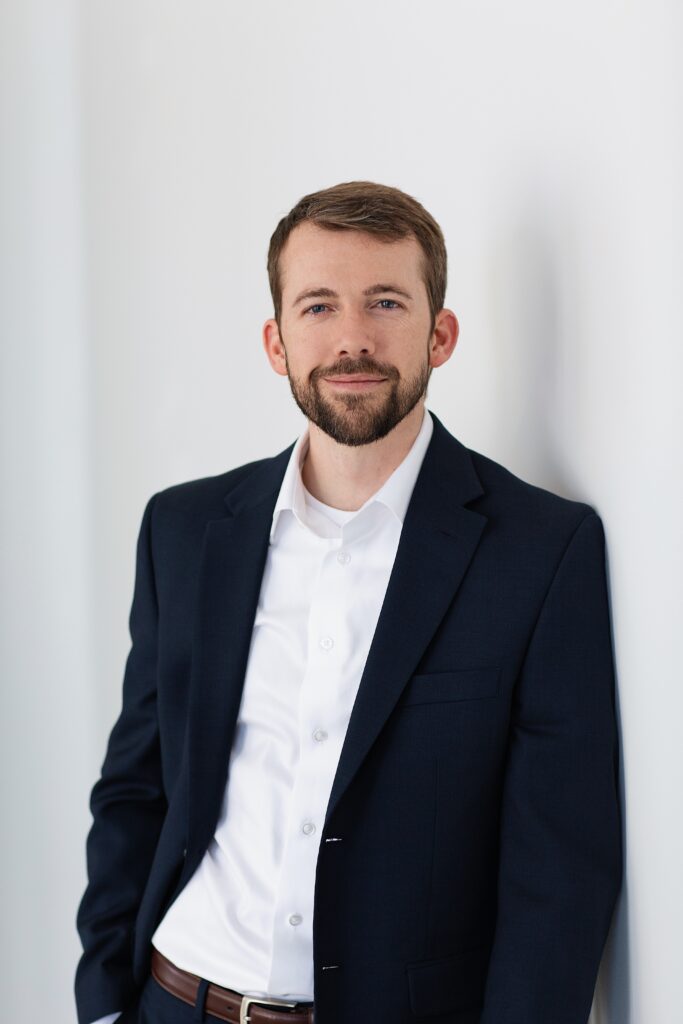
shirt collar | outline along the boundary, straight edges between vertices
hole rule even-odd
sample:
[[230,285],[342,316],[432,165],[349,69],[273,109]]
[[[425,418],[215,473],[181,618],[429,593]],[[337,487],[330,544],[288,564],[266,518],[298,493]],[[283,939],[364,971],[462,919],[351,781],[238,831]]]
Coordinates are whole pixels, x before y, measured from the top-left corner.
[[[356,515],[371,504],[377,502],[385,506],[403,523],[407,509],[421,465],[433,432],[433,420],[425,406],[421,427],[413,444],[403,460],[379,489],[357,510]],[[289,509],[303,525],[307,525],[307,513],[301,469],[309,448],[309,430],[308,425],[296,442],[289,459],[274,509],[269,541],[273,542],[281,512]]]

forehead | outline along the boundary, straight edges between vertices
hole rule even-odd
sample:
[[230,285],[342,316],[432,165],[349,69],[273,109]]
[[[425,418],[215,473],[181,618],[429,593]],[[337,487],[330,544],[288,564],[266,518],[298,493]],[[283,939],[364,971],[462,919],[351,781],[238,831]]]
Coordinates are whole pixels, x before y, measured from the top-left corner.
[[283,294],[304,287],[316,285],[333,287],[337,286],[374,283],[365,280],[369,274],[378,280],[384,279],[398,282],[398,277],[406,284],[422,279],[422,248],[413,236],[388,243],[366,232],[351,229],[335,230],[322,228],[310,222],[304,222],[292,230],[280,256],[280,270]]

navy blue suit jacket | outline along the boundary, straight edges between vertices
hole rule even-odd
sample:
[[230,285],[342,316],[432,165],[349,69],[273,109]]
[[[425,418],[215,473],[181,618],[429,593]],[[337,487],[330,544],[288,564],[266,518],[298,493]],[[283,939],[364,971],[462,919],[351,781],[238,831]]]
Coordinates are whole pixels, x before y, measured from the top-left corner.
[[[535,487],[455,439],[432,412],[435,427],[405,517],[398,550],[339,760],[321,835],[314,890],[313,950],[316,1024],[408,1024],[418,1019],[447,1024],[585,1024],[621,875],[613,660],[602,522],[592,506]],[[84,950],[75,976],[79,1024],[124,1007],[130,1018],[149,969],[150,939],[161,917],[196,869],[213,835],[221,807],[276,496],[293,446],[280,453],[215,476],[172,486],[150,497],[140,529],[122,705],[91,800],[93,823],[87,839],[88,882],[76,919]]]

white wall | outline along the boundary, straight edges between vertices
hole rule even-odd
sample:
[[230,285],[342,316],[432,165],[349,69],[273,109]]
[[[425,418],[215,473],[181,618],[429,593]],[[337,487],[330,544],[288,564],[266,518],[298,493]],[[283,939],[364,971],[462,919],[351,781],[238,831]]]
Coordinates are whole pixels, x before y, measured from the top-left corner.
[[78,79],[78,13],[75,6],[26,1],[0,8],[0,648],[2,652],[2,707],[0,711],[0,819],[2,823],[0,957],[2,1020],[27,1024],[48,1019],[59,1024],[72,1020],[71,978],[77,947],[74,937],[74,901],[83,881],[83,835],[89,821],[87,799],[91,775],[100,755],[99,680],[93,670],[93,603],[103,582],[90,577],[92,521],[90,455],[91,392],[83,278],[81,132]]
[[362,177],[399,186],[423,201],[444,227],[451,262],[448,299],[461,320],[461,337],[452,360],[432,376],[428,404],[460,439],[534,482],[595,505],[606,523],[626,782],[627,876],[598,986],[594,1024],[673,1024],[682,1018],[680,764],[678,736],[683,710],[675,644],[681,609],[680,347],[682,250],[681,182],[681,13],[674,0],[581,0],[563,7],[538,0],[434,2],[261,3],[7,0],[0,10],[0,272],[2,362],[3,858],[3,1015],[21,1023],[45,1019],[61,1024],[73,1021],[72,981],[79,949],[73,919],[85,880],[86,803],[120,699],[137,530],[146,498],[159,487],[281,451],[303,427],[285,380],[272,373],[261,348],[260,325],[271,312],[265,269],[267,242],[277,221],[303,193],[341,181]]

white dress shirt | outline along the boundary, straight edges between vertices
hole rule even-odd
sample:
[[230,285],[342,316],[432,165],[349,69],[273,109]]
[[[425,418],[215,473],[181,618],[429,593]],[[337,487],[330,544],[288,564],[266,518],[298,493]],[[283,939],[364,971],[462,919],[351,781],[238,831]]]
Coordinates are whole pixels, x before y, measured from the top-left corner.
[[[154,946],[177,966],[220,985],[247,995],[313,1001],[313,894],[320,837],[341,748],[393,566],[407,507],[434,427],[427,409],[411,450],[387,480],[357,511],[333,509],[314,498],[303,485],[300,470],[308,450],[309,428],[300,435],[292,451],[276,503],[233,743],[224,798],[214,835],[196,871],[166,913],[151,939]],[[115,1014],[96,1023],[109,1024]]]

